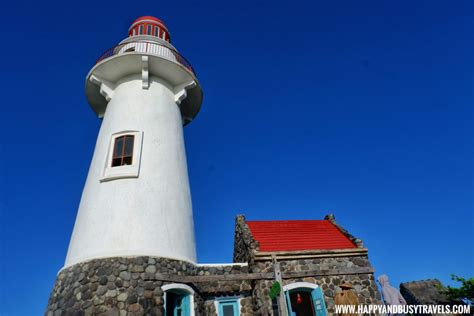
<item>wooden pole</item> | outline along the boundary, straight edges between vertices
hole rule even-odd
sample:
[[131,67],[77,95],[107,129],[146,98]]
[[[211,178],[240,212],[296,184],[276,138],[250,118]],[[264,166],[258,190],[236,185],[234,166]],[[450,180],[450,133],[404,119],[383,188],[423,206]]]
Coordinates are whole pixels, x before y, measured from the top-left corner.
[[283,289],[282,274],[281,276],[280,263],[276,261],[276,256],[273,255],[272,258],[274,270],[274,274],[275,280],[276,281],[280,284],[281,290],[278,296],[278,303],[279,315],[282,316],[288,316],[288,311],[286,303],[285,295]]

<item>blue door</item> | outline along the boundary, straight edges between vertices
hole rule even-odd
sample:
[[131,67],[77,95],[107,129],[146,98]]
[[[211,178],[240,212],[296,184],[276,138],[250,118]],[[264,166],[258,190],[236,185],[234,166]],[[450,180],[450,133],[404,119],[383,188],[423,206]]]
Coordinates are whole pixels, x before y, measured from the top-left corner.
[[176,295],[176,294],[172,296],[172,302],[173,316],[190,316],[190,300],[189,295]]
[[311,291],[311,295],[313,302],[314,309],[316,316],[325,316],[327,315],[325,303],[324,298],[324,296],[320,287],[319,287]]

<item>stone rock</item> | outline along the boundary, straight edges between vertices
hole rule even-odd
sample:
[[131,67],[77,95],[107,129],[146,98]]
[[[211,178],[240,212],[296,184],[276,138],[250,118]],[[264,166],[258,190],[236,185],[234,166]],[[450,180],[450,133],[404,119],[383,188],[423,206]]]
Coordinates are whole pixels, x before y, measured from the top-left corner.
[[115,286],[118,288],[121,288],[123,285],[123,281],[121,279],[117,279],[115,282]]
[[127,303],[129,304],[133,304],[138,302],[138,298],[136,294],[131,294],[133,295],[129,295],[127,299]]
[[128,311],[131,312],[138,312],[140,309],[141,308],[139,304],[132,304],[128,307]]
[[107,291],[107,287],[105,286],[99,286],[96,293],[97,293],[98,296],[100,296],[104,295]]
[[108,281],[108,280],[107,276],[101,276],[99,280],[99,284],[102,285],[106,285]]
[[119,268],[117,269],[120,271],[124,271],[128,269],[128,266],[124,264],[120,264]]
[[117,297],[117,301],[122,302],[126,301],[128,297],[128,295],[125,291],[124,293],[120,293]]
[[117,290],[108,290],[105,295],[107,297],[115,297],[117,294]]
[[143,295],[145,299],[151,299],[153,296],[153,291],[151,290],[145,290],[144,293],[144,295]]
[[117,308],[113,308],[109,310],[108,310],[105,315],[108,316],[120,316],[120,312]]
[[121,271],[119,275],[120,279],[124,280],[125,281],[129,281],[131,279],[131,275],[130,272],[126,271]]
[[157,270],[155,265],[148,265],[145,270],[146,273],[150,273],[152,274],[156,273],[156,269]]

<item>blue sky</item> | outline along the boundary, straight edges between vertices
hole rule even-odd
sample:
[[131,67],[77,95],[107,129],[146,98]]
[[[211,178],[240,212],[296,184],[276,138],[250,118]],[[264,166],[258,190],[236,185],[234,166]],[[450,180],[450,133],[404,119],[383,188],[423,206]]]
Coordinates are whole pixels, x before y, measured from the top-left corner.
[[394,283],[437,277],[447,284],[451,273],[471,278],[474,254],[473,183],[473,5],[472,1],[310,1],[306,2],[218,1],[155,1],[140,4],[122,1],[39,2],[22,0],[9,3],[3,18],[1,54],[3,101],[0,183],[1,296],[0,315],[39,315],[43,312],[57,272],[63,264],[100,123],[87,104],[84,94],[84,77],[100,54],[126,36],[129,24],[140,15],[154,15],[166,21],[175,46],[193,63],[206,95],[200,115],[185,130],[189,172],[193,202],[199,262],[229,262],[232,258],[234,217],[241,212],[249,219],[322,219],[326,213],[334,213],[339,223],[364,241],[377,274],[387,273]]

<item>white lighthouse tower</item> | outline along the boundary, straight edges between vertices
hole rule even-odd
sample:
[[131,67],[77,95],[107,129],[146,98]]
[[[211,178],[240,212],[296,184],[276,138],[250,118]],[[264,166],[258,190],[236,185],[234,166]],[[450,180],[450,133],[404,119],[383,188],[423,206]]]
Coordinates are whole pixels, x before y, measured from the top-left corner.
[[129,37],[102,55],[86,77],[86,94],[91,107],[99,117],[103,119],[80,204],[64,267],[92,259],[114,257],[149,256],[170,258],[195,263],[196,257],[192,208],[183,135],[183,126],[189,123],[198,113],[202,100],[202,90],[191,66],[171,44],[168,29],[160,19],[149,16],[144,16],[134,21],[129,30]]

